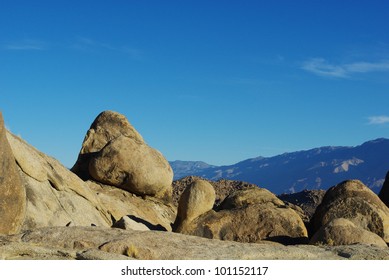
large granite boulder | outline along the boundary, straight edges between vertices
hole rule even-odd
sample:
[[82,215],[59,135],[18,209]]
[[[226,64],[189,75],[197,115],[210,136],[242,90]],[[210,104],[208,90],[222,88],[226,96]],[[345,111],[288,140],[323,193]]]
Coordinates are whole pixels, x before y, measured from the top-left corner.
[[89,163],[95,154],[105,147],[108,142],[122,135],[131,138],[136,142],[143,143],[144,141],[142,137],[133,127],[124,116],[118,113],[110,111],[104,111],[94,120],[84,139],[77,161],[74,165],[71,170],[84,180],[90,179],[89,168]]
[[335,219],[344,218],[352,222],[356,227],[370,231],[376,234],[388,243],[389,241],[389,208],[379,199],[380,198],[361,182],[357,180],[347,180],[329,189],[326,193],[321,204],[318,207],[312,219],[312,224],[313,232],[315,233],[323,226]]
[[315,234],[310,240],[310,244],[317,245],[329,245],[333,246],[344,245],[361,244],[374,245],[380,247],[387,248],[387,245],[383,239],[376,234],[372,232],[356,226],[350,221],[346,219],[342,218],[338,218],[331,221],[327,224],[322,226]]
[[173,172],[168,162],[159,151],[152,148],[145,143],[140,135],[132,126],[124,116],[118,113],[110,111],[105,111],[98,116],[89,129],[85,138],[77,161],[71,170],[85,180],[89,178],[99,182],[117,187],[139,195],[145,195],[163,198],[171,198],[172,194],[172,188]]
[[94,225],[102,227],[109,227],[124,216],[128,216],[135,221],[144,225],[151,229],[170,231],[175,218],[176,209],[172,206],[159,199],[151,197],[142,198],[128,192],[115,187],[96,183],[92,181],[84,181],[53,158],[48,156],[34,148],[18,137],[7,132],[7,138],[12,150],[12,155],[16,170],[15,183],[19,175],[22,189],[25,194],[25,199],[14,204],[7,206],[7,209],[14,209],[14,214],[23,209],[23,218],[20,222],[20,230],[32,230],[36,228],[59,226],[89,226]]
[[[287,244],[307,242],[307,231],[301,218],[295,211],[288,207],[272,193],[264,189],[255,188],[238,191],[227,197],[221,204],[218,211],[210,210],[178,228],[177,232],[214,239],[229,240],[241,242],[249,242],[254,243],[263,240],[269,240]],[[179,207],[185,207],[180,205]]]
[[184,191],[181,196],[178,207],[177,216],[174,225],[174,230],[180,232],[182,229],[184,227],[196,218],[212,209],[215,201],[215,190],[211,184],[204,180],[196,180],[191,183]]
[[0,224],[0,234],[9,234],[18,233],[21,228],[25,216],[26,202],[26,194],[17,167],[14,156],[6,136],[7,132],[5,128],[3,118],[0,111],[0,215],[1,219]]
[[389,207],[389,172],[387,172],[386,176],[385,181],[381,189],[379,194],[379,198],[384,202],[387,207]]

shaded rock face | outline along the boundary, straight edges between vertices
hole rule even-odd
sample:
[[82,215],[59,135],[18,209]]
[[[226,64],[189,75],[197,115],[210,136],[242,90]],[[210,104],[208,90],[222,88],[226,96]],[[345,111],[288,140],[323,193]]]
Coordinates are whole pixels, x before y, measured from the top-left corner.
[[139,133],[135,130],[124,116],[118,113],[110,111],[105,111],[98,116],[89,129],[85,138],[77,161],[71,170],[85,180],[91,178],[102,183],[115,186],[139,195],[146,195],[160,197],[171,197],[172,193],[171,187],[173,176],[173,172],[168,162],[161,153],[147,145],[143,140]]
[[314,234],[323,226],[335,219],[342,218],[349,220],[357,227],[374,233],[380,237],[386,242],[389,243],[389,209],[372,191],[361,182],[357,180],[348,180],[350,181],[345,181],[329,189],[326,193],[322,202],[317,209],[312,219],[312,226]]
[[[237,191],[225,199],[221,204],[217,211],[211,210],[201,215],[178,229],[180,233],[204,237],[214,239],[228,240],[254,243],[263,240],[270,240],[288,244],[302,242],[307,242],[307,231],[301,218],[296,212],[289,208],[280,200],[275,195],[264,189],[255,188]],[[181,207],[181,200],[179,207]]]
[[384,202],[387,207],[389,207],[389,172],[387,172],[386,176],[385,181],[379,194],[379,198]]
[[383,239],[376,234],[370,231],[355,226],[355,224],[348,220],[343,218],[339,218],[331,221],[327,224],[321,227],[317,233],[310,239],[310,244],[319,245],[329,245],[333,246],[344,245],[360,244],[373,245],[380,247],[387,248],[387,245]]
[[0,234],[11,234],[18,233],[24,220],[26,205],[26,195],[15,161],[12,151],[6,136],[7,133],[4,124],[2,115],[0,112],[0,220]]

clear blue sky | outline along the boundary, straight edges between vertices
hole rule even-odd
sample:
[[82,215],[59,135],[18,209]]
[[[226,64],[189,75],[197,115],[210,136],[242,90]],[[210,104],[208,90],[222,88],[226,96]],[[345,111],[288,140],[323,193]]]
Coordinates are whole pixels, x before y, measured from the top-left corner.
[[389,138],[389,1],[313,1],[184,1],[81,1],[33,1],[3,0],[0,4],[0,107],[8,128],[42,151],[55,157],[69,167],[75,162],[85,134],[93,120],[102,111],[108,109],[124,113],[149,144],[162,152],[168,160],[202,160],[212,164],[231,164],[250,157],[275,155],[280,153],[328,145],[358,145],[365,141],[381,137]]

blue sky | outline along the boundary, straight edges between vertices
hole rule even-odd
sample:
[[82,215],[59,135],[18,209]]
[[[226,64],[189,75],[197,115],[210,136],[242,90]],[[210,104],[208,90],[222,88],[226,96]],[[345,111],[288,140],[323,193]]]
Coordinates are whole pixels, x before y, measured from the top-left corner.
[[55,157],[70,168],[75,162],[85,133],[96,116],[103,110],[113,110],[124,114],[150,145],[161,151],[168,160],[202,160],[212,164],[231,164],[250,157],[265,156],[329,145],[358,145],[365,141],[381,137],[389,138],[389,1],[184,1],[31,1],[0,1],[0,107],[8,128],[42,151]]

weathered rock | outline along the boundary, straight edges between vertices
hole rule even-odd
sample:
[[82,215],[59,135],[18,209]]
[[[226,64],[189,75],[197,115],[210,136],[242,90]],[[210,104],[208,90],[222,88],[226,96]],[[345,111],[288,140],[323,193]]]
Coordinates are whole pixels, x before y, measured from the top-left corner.
[[124,116],[118,113],[110,111],[104,111],[95,120],[88,131],[83,143],[78,159],[72,170],[84,180],[91,178],[99,182],[115,186],[139,195],[146,195],[170,199],[172,195],[172,186],[173,172],[168,162],[160,152],[148,146],[140,135],[132,126]]
[[124,216],[128,216],[132,219],[147,226],[149,229],[154,230],[171,231],[171,225],[174,221],[176,216],[176,208],[169,204],[164,202],[159,199],[147,196],[142,198],[126,191],[112,186],[101,184],[91,181],[87,181],[86,183],[91,190],[96,194],[104,208],[108,209],[114,223]]
[[328,224],[322,226],[316,234],[310,239],[310,244],[317,245],[325,244],[333,246],[342,245],[360,244],[373,245],[380,247],[387,248],[387,245],[383,239],[376,234],[370,231],[357,227],[349,220],[342,218],[331,220]]
[[221,203],[219,208],[227,210],[230,209],[235,209],[244,207],[255,204],[263,204],[270,203],[276,207],[285,206],[285,204],[272,193],[266,189],[262,188],[251,188],[249,189],[241,190],[231,194]]
[[89,169],[92,178],[99,182],[119,187],[133,193],[141,195],[146,195],[163,197],[166,191],[171,189],[173,174],[169,164],[160,152],[143,143],[139,143],[128,137],[121,136],[111,141],[98,153],[90,160]]
[[206,181],[202,180],[195,180],[190,186],[186,188],[182,194],[179,202],[177,215],[176,220],[174,224],[175,231],[180,232],[186,225],[190,223],[196,218],[212,209],[215,201],[215,192],[213,186]]
[[326,193],[321,204],[318,207],[312,219],[313,232],[317,232],[322,226],[337,218],[344,218],[349,220],[357,227],[373,232],[382,238],[385,242],[389,243],[389,209],[372,191],[361,182],[357,180],[348,180],[350,181],[345,181],[329,189]]
[[25,190],[18,172],[13,153],[7,139],[6,134],[7,134],[1,112],[0,113],[0,215],[1,219],[0,224],[0,234],[11,234],[18,233],[20,230],[25,217],[26,201],[26,197]]
[[275,195],[264,189],[254,188],[252,189],[240,190],[228,197],[221,203],[219,211],[210,210],[189,223],[185,224],[177,231],[181,233],[186,234],[205,237],[213,239],[229,240],[254,243],[263,240],[270,240],[288,244],[294,243],[307,242],[307,231],[301,218],[296,212],[289,208],[280,200]]
[[254,260],[267,259],[283,259],[287,260],[316,259],[328,260],[337,259],[389,259],[389,248],[381,248],[374,246],[363,245],[333,246],[320,246],[304,245],[286,246],[276,243],[264,241],[258,244],[249,244],[226,241],[213,240],[168,232],[146,231],[146,232],[95,227],[57,227],[55,228],[43,228],[13,236],[0,237],[0,259],[110,259],[115,260],[136,258],[137,259],[185,260],[202,259],[206,260],[213,259],[219,260],[226,259]]
[[90,226],[92,224],[109,227],[111,224],[110,216],[107,211],[100,203],[97,196],[88,187],[82,180],[63,166],[56,160],[38,151],[19,138],[11,134],[7,134],[8,139],[17,163],[19,172],[26,194],[26,208],[24,218],[22,224],[22,230],[51,226],[65,226],[70,222],[74,225]]
[[142,137],[133,127],[123,115],[112,111],[104,111],[96,117],[85,137],[77,161],[71,170],[84,180],[90,179],[88,168],[89,170],[89,163],[94,154],[100,151],[110,141],[122,135],[131,138],[136,142],[143,143],[144,141]]
[[113,227],[128,230],[133,230],[146,231],[150,230],[145,224],[134,221],[134,219],[133,219],[128,216],[125,216],[123,217],[115,223],[114,223]]
[[305,190],[296,193],[288,194],[282,194],[277,197],[285,203],[289,202],[299,207],[303,210],[304,214],[302,217],[304,222],[308,223],[314,214],[318,205],[320,205],[325,194],[325,190]]
[[190,185],[194,181],[198,180],[202,180],[206,181],[211,184],[214,188],[216,196],[215,203],[216,208],[228,195],[238,190],[259,187],[256,185],[241,181],[228,180],[222,179],[217,181],[213,181],[205,179],[200,177],[194,176],[188,176],[179,180],[173,181],[173,201],[174,205],[178,206],[178,203],[181,196],[186,187]]
[[381,189],[379,194],[379,198],[384,202],[387,207],[389,207],[389,170],[386,175],[385,181]]
[[[8,133],[7,136],[17,163],[16,174],[20,174],[22,186],[26,193],[24,215],[20,226],[22,230],[29,230],[42,227],[55,226],[89,226],[93,225],[106,227],[110,226],[124,216],[128,216],[154,230],[166,230],[170,231],[176,215],[176,211],[174,207],[159,199],[148,197],[142,198],[123,190],[110,186],[101,185],[91,182],[85,182],[54,159],[40,152],[16,136]],[[24,209],[22,204],[19,209]]]

